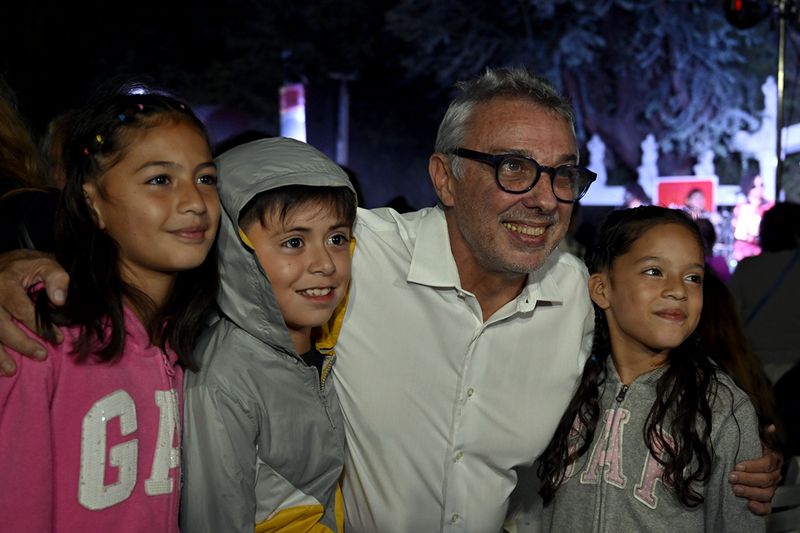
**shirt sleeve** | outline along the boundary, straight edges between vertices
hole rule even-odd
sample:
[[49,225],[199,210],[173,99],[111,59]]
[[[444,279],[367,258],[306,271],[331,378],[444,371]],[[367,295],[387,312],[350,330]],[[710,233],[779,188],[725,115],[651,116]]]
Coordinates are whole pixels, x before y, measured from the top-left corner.
[[[724,413],[716,420],[712,438],[714,447],[715,457],[714,469],[705,489],[705,530],[709,532],[730,533],[740,532],[745,533],[755,533],[764,532],[766,527],[765,519],[752,513],[748,508],[746,499],[736,496],[728,479],[735,466],[739,462],[760,457],[762,452],[758,429],[758,423],[754,408],[748,399],[739,397],[735,405],[728,413]],[[720,385],[720,395],[725,394],[725,387]]]
[[258,431],[257,417],[247,405],[219,387],[201,385],[186,388],[184,400],[183,467],[183,483],[181,500],[181,530],[195,532],[252,532],[255,524],[255,508],[256,446]]
[[582,376],[583,366],[589,357],[592,348],[595,322],[595,313],[594,306],[590,304],[587,312],[584,318],[582,333],[581,354],[579,371]]
[[2,490],[2,502],[0,506],[0,529],[22,533],[51,530],[53,517],[53,476],[52,429],[50,405],[54,389],[54,360],[58,357],[50,349],[46,361],[32,360],[6,349],[17,366],[16,375],[9,377],[0,377],[0,486]]

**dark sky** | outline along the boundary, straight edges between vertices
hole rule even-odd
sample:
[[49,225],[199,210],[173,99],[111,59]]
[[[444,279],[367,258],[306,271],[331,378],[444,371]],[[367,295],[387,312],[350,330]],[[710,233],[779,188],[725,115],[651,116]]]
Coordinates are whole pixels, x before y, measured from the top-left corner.
[[[172,91],[198,109],[225,108],[215,116],[227,116],[226,134],[236,128],[250,128],[272,133],[278,132],[278,88],[283,81],[306,80],[308,141],[334,158],[339,84],[330,76],[338,71],[355,75],[350,85],[350,167],[358,174],[369,207],[383,205],[400,193],[416,208],[435,201],[427,177],[427,158],[432,148],[436,127],[447,100],[447,93],[424,80],[407,80],[399,61],[410,50],[382,32],[384,12],[392,2],[346,1],[342,3],[322,0],[299,7],[276,1],[174,2],[145,0],[136,2],[31,2],[5,6],[0,28],[0,72],[18,99],[20,112],[39,136],[55,114],[83,103],[99,88],[114,89],[123,81],[141,80]],[[215,128],[223,132],[220,125],[209,124],[213,138]]]

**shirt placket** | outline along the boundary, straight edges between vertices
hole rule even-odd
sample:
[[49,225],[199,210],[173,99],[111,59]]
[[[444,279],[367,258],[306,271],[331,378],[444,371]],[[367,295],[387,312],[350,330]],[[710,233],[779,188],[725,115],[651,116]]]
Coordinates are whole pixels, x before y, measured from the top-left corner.
[[486,326],[480,317],[480,308],[473,296],[467,294],[460,296],[472,309],[475,320],[472,335],[463,358],[461,377],[454,402],[451,426],[451,443],[445,461],[444,469],[445,473],[444,500],[442,520],[442,532],[468,532],[468,525],[465,518],[470,504],[468,492],[471,482],[469,475],[469,458],[471,454],[464,436],[465,418],[470,416],[473,410],[473,404],[477,397],[477,384],[473,378],[473,358],[482,334]]

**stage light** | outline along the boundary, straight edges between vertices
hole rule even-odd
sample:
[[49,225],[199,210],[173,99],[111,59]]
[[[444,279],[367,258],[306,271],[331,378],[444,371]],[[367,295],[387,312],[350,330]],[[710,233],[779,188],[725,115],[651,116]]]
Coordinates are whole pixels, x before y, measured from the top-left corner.
[[723,5],[726,18],[734,27],[741,29],[747,29],[753,27],[766,17],[769,12],[770,4],[768,0],[723,0]]

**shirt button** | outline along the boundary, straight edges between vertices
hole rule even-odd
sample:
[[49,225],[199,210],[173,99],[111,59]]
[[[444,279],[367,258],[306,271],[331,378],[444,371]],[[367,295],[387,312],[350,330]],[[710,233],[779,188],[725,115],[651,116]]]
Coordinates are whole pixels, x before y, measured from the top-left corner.
[[467,391],[467,395],[468,397],[472,397],[474,393],[474,388],[470,387]]
[[460,515],[458,513],[454,513],[451,517],[450,521],[451,523],[455,523],[460,519]]
[[463,457],[463,452],[459,451],[455,456],[455,461],[460,461]]

